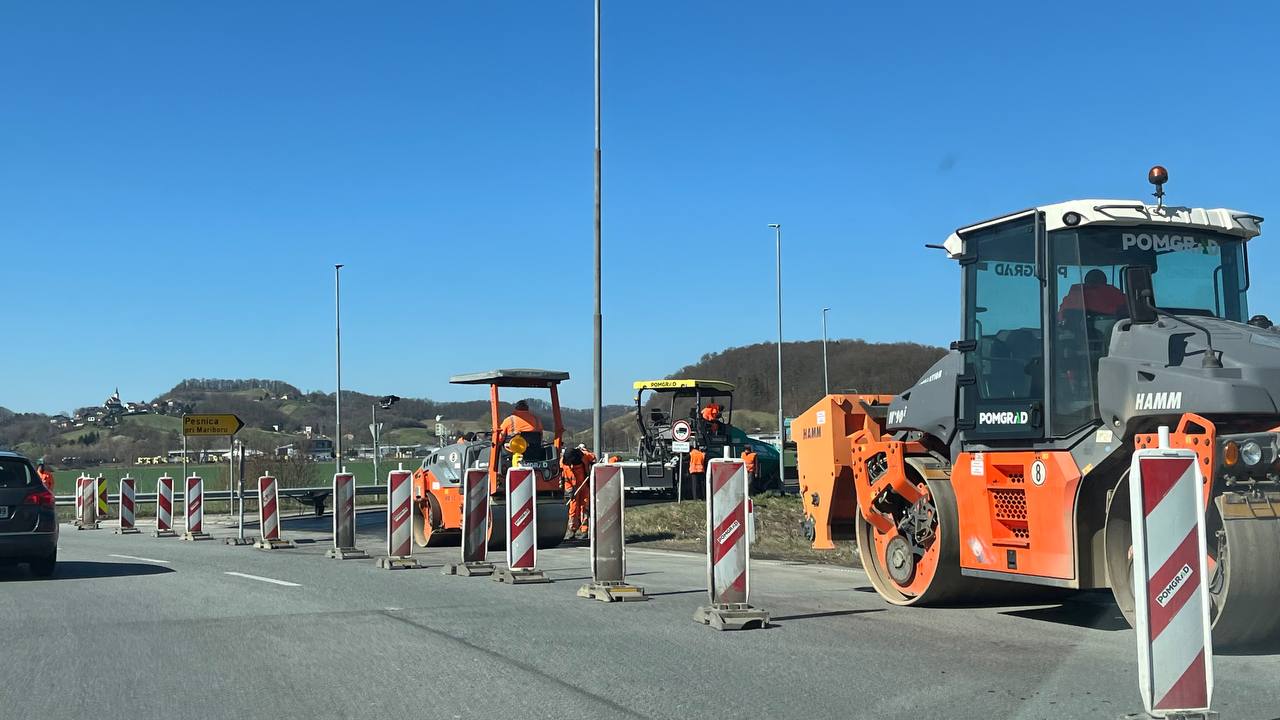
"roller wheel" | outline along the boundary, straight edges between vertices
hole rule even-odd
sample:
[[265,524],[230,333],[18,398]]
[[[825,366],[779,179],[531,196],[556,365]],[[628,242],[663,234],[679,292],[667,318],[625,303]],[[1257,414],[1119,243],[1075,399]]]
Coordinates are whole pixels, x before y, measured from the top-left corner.
[[460,533],[457,529],[447,530],[442,528],[441,513],[438,501],[431,495],[427,495],[425,502],[419,503],[412,514],[412,526],[414,541],[418,547],[435,547],[460,544]]
[[[1206,510],[1207,567],[1209,576],[1210,608],[1214,647],[1222,649],[1280,649],[1280,614],[1274,610],[1280,593],[1280,521],[1268,518],[1223,520],[1219,507],[1222,498],[1218,497]],[[1135,609],[1128,473],[1117,486],[1108,505],[1105,540],[1108,581],[1119,609],[1131,626],[1135,624]]]
[[[903,502],[893,515],[897,527],[887,533],[880,533],[858,513],[855,520],[855,532],[859,553],[871,583],[885,600],[897,605],[936,604],[970,599],[982,583],[962,576],[959,567],[959,541],[955,498],[949,479],[925,479],[913,466],[907,466],[908,474],[924,492],[924,497],[912,506]],[[900,531],[905,526],[911,526],[910,534]]]
[[[537,547],[541,549],[556,547],[562,543],[568,528],[568,508],[562,501],[536,502],[537,522]],[[493,503],[491,507],[491,520],[489,542],[489,550],[506,550],[506,503]]]

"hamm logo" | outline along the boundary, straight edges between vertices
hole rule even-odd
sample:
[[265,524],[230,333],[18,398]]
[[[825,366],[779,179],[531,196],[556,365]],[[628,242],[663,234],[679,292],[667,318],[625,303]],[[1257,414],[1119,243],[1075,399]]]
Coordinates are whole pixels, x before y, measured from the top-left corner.
[[1182,402],[1182,391],[1170,392],[1136,393],[1135,410],[1141,411],[1152,410],[1176,410],[1181,408]]
[[888,413],[888,423],[891,425],[897,425],[905,422],[906,408],[903,408],[898,410],[893,410]]
[[1029,420],[1029,413],[1026,411],[995,411],[991,412],[979,412],[979,424],[986,425],[1026,425]]

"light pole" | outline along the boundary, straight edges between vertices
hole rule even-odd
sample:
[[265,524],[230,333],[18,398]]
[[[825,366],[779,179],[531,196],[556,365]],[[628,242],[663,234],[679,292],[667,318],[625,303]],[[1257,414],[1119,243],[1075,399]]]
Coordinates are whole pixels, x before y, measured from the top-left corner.
[[827,343],[827,314],[831,308],[825,306],[822,310],[822,322],[823,342],[822,346],[823,356],[824,382],[824,395],[830,395],[829,383]]
[[594,247],[593,388],[592,450],[601,454],[602,422],[602,318],[601,295],[601,0],[594,0],[594,99],[595,126],[594,137]]
[[776,252],[777,321],[778,326],[777,351],[777,381],[778,403],[777,421],[778,435],[778,448],[780,453],[784,450],[785,438],[783,400],[782,347],[783,338],[782,323],[782,295],[781,272],[781,237],[780,224],[774,223],[768,226],[775,230]]
[[342,441],[341,418],[341,350],[340,299],[340,269],[345,266],[341,264],[335,264],[335,324],[336,346],[336,382],[335,405],[335,438],[334,442],[336,467],[335,474],[342,472]]
[[401,399],[397,396],[393,395],[389,395],[384,397],[377,403],[371,404],[372,423],[370,427],[373,443],[373,474],[374,478],[373,483],[377,484],[379,480],[378,468],[379,452],[379,441],[381,428],[377,420],[376,412],[380,406],[383,410],[388,409]]

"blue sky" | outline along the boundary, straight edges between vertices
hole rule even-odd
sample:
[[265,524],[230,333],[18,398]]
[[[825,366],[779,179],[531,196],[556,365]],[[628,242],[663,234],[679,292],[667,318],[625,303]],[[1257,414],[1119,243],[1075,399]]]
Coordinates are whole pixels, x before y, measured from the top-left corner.
[[[585,407],[591,388],[592,2],[7,3],[0,12],[0,238],[10,292],[3,317],[11,349],[0,360],[0,406],[51,412],[97,401],[118,384],[127,399],[150,398],[185,377],[272,377],[320,391],[333,388],[332,263],[344,262],[344,386],[362,391],[448,399],[476,397],[474,389],[448,387],[449,374],[499,366],[543,366],[570,370],[565,402]],[[605,401],[626,402],[632,379],[666,375],[711,350],[769,340],[775,335],[771,222],[783,223],[785,334],[789,340],[820,337],[820,307],[831,306],[831,336],[946,344],[958,332],[958,277],[955,266],[924,246],[963,224],[1031,205],[1079,197],[1146,197],[1145,170],[1157,161],[1171,168],[1170,201],[1276,215],[1277,115],[1276,9],[1268,5],[1071,3],[606,2],[604,21]],[[1280,290],[1264,279],[1279,257],[1265,236],[1253,250],[1253,310],[1280,314]]]

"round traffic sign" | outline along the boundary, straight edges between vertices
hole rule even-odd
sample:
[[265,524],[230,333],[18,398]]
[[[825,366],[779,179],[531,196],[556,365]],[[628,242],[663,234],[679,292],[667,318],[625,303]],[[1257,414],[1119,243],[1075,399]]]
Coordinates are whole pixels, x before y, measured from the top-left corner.
[[685,420],[679,420],[672,424],[672,436],[675,441],[681,442],[688,441],[692,434],[692,427],[689,421]]

